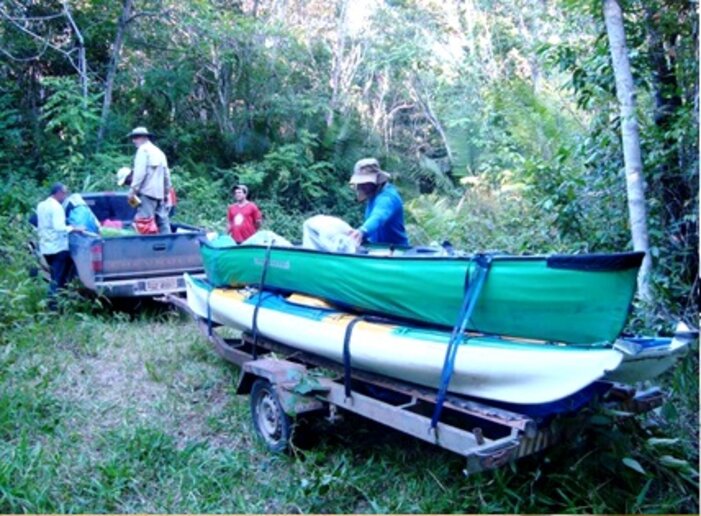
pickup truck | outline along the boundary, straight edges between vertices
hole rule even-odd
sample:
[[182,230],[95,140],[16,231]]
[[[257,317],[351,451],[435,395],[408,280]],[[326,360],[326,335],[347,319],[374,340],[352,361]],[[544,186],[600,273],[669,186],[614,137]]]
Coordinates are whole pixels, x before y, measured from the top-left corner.
[[[76,267],[78,277],[85,288],[99,295],[109,298],[152,297],[167,294],[179,294],[185,291],[183,273],[199,276],[205,274],[199,249],[199,239],[207,236],[203,229],[171,220],[172,234],[142,235],[134,234],[104,237],[92,234],[71,233],[69,237],[70,253]],[[136,210],[127,203],[127,193],[113,192],[81,193],[86,203],[101,223],[107,220],[120,221],[126,229],[130,227]],[[48,267],[36,250],[44,273],[48,272]]]

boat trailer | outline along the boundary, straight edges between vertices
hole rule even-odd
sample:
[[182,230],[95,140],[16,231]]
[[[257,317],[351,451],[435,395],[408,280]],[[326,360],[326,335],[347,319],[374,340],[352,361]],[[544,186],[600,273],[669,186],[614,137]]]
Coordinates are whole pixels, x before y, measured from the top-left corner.
[[[579,427],[586,411],[542,419],[449,393],[444,403],[441,420],[432,428],[431,421],[438,395],[436,390],[353,369],[348,377],[342,365],[319,356],[306,353],[277,342],[245,332],[238,338],[226,338],[219,335],[217,325],[195,315],[182,297],[169,295],[162,299],[192,316],[200,331],[209,341],[217,354],[225,360],[242,368],[235,393],[250,396],[250,406],[253,425],[268,449],[274,452],[283,452],[289,449],[296,417],[325,414],[333,420],[341,410],[351,412],[463,456],[467,461],[465,472],[469,474],[502,466],[509,462],[537,453],[566,438]],[[616,410],[620,417],[646,412],[662,405],[666,396],[657,386],[641,392],[626,384],[611,383],[599,404]]]

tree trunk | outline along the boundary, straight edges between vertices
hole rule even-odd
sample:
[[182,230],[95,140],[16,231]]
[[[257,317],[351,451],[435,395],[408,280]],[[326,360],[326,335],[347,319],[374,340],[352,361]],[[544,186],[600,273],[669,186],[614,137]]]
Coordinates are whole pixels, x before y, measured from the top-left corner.
[[77,38],[79,47],[78,50],[78,64],[77,68],[79,73],[81,84],[83,100],[83,108],[87,110],[88,104],[88,84],[87,67],[84,41],[83,36],[73,18],[67,2],[66,0],[62,2],[64,14],[68,20],[71,27]]
[[621,113],[621,131],[627,187],[628,206],[634,250],[646,252],[638,278],[638,292],[641,299],[648,302],[652,300],[650,285],[651,262],[649,244],[645,190],[638,124],[636,117],[636,106],[633,79],[628,56],[621,9],[617,0],[603,0],[603,12],[609,41],[616,86],[616,91]]
[[344,54],[346,42],[347,22],[348,0],[341,0],[339,11],[337,33],[336,40],[334,45],[331,75],[331,96],[329,104],[329,109],[326,118],[327,127],[333,126],[335,113],[339,108],[341,92],[341,78],[344,59]]
[[675,45],[679,35],[677,29],[663,36],[655,20],[656,12],[649,5],[646,9],[646,23],[650,52],[650,59],[653,70],[655,109],[654,114],[655,125],[659,128],[663,151],[657,176],[656,186],[662,194],[665,210],[664,225],[676,232],[683,231],[682,219],[686,202],[692,195],[692,186],[685,174],[682,147],[673,129],[674,114],[683,105],[676,73],[676,58]]
[[118,22],[117,30],[113,44],[105,82],[105,90],[101,115],[97,138],[97,147],[99,148],[104,138],[111,107],[113,89],[121,52],[128,23],[132,12],[133,0],[123,0],[123,9]]
[[446,134],[437,116],[431,106],[430,101],[430,96],[427,89],[423,85],[421,79],[416,75],[414,81],[412,81],[411,86],[416,101],[421,107],[425,117],[433,126],[438,133],[441,139],[451,165],[454,165],[454,157]]

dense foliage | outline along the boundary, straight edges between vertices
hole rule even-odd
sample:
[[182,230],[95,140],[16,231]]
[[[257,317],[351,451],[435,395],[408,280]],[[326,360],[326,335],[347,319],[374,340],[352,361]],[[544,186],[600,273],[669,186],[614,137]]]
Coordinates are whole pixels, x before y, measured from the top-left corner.
[[[244,180],[265,210],[270,228],[297,239],[301,220],[312,213],[332,213],[357,223],[361,214],[345,184],[354,160],[366,155],[378,155],[407,198],[415,243],[446,239],[467,248],[526,252],[626,250],[631,245],[613,76],[599,1],[577,0],[547,3],[438,2],[434,0],[330,2],[124,0],[75,2],[15,0],[4,2],[0,16],[0,168],[5,186],[1,207],[30,210],[40,195],[27,196],[27,188],[61,179],[75,189],[113,188],[112,178],[117,166],[130,163],[132,149],[123,136],[136,124],[153,129],[173,166],[185,216],[220,230],[232,184]],[[640,317],[662,329],[666,314],[694,313],[698,298],[696,242],[698,238],[698,113],[697,16],[691,3],[670,0],[623,2],[638,98],[657,303]]]
[[[141,124],[153,131],[172,165],[181,219],[222,231],[232,185],[244,181],[263,211],[267,228],[299,240],[303,218],[316,213],[334,214],[356,225],[363,215],[346,183],[355,160],[376,155],[404,195],[412,243],[422,244],[450,240],[457,247],[518,253],[619,251],[632,249],[615,85],[600,0],[529,1],[443,0],[9,0],[0,2],[0,345],[8,347],[0,381],[0,433],[25,411],[29,422],[43,409],[7,380],[14,363],[27,378],[45,378],[44,366],[22,362],[32,339],[48,339],[43,285],[27,273],[33,264],[25,245],[31,234],[25,219],[53,181],[63,181],[76,191],[116,189],[114,172],[131,161],[134,149],[124,136]],[[636,89],[653,264],[654,304],[637,304],[628,329],[668,332],[680,317],[698,323],[699,123],[698,17],[696,2],[677,0],[620,0]],[[610,439],[613,461],[597,458],[565,480],[596,489],[592,501],[565,490],[549,501],[533,495],[533,486],[548,480],[498,473],[489,483],[521,482],[501,500],[490,491],[482,501],[492,511],[619,512],[698,510],[698,475],[687,465],[663,464],[662,457],[685,456],[698,461],[698,358],[693,355],[668,383],[674,393],[687,396],[676,413],[664,415],[684,437],[660,444],[654,431],[629,439],[614,429],[600,439]],[[8,493],[4,487],[36,461],[24,435],[18,449],[0,448],[0,511],[45,511],[138,510],[145,506],[117,504],[110,496],[124,488],[120,462],[99,465],[106,488],[104,505],[70,505],[29,494],[33,485]],[[334,511],[477,511],[476,506],[450,504],[465,488],[450,484],[441,499],[446,506],[333,505]],[[307,487],[318,499],[340,473],[319,468]],[[611,495],[590,480],[606,466],[617,479]],[[298,510],[293,505],[275,506],[228,504],[237,511]],[[145,509],[200,510],[202,506],[165,502]],[[61,326],[98,324],[78,315]],[[159,433],[146,433],[163,448],[173,448]],[[110,439],[131,443],[127,429]],[[327,507],[313,503],[301,509],[318,513]],[[620,506],[610,502],[617,492],[628,500]],[[41,379],[45,394],[53,380]],[[92,485],[77,490],[80,499]]]

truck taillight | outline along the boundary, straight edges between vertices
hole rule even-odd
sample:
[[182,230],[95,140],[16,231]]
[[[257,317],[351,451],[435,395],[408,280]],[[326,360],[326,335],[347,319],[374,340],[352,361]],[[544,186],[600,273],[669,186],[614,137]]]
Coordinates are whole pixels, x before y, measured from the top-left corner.
[[103,248],[101,243],[96,243],[91,246],[91,258],[92,268],[93,272],[97,273],[102,272],[103,268]]

